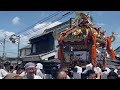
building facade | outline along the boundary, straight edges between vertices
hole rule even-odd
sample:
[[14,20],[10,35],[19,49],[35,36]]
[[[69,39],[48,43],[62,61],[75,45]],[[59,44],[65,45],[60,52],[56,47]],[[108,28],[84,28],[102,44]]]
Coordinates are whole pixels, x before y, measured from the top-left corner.
[[39,57],[41,61],[42,60],[49,60],[57,58],[56,59],[58,58],[57,51],[59,49],[57,49],[59,34],[68,28],[70,28],[72,24],[72,19],[69,19],[69,20],[63,23],[49,29],[46,29],[41,35],[35,36],[31,38],[30,38],[29,42],[30,40],[31,48],[31,57],[34,56]]
[[31,54],[31,45],[29,45],[20,49],[20,57],[25,57]]

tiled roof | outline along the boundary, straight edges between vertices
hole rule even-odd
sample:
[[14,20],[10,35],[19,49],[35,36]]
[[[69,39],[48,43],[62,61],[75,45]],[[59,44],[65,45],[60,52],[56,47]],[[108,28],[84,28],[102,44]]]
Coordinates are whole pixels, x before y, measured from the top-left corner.
[[28,45],[22,48],[21,49],[31,48],[31,45]]

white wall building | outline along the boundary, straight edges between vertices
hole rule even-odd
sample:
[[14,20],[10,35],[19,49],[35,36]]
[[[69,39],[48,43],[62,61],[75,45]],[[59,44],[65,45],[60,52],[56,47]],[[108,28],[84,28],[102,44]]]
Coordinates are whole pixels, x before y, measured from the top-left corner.
[[20,49],[20,57],[25,57],[31,54],[31,45],[29,45],[25,47]]

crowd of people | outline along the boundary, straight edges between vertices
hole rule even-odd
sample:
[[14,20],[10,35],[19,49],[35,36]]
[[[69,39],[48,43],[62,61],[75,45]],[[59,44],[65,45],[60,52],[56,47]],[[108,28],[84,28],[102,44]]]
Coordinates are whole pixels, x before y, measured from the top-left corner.
[[51,70],[51,74],[47,75],[42,64],[40,63],[34,64],[36,63],[30,62],[29,62],[24,65],[25,66],[20,65],[16,66],[16,67],[10,64],[11,63],[6,63],[5,62],[4,67],[0,66],[0,79],[119,79],[120,77],[120,66],[114,67],[116,66],[111,66],[107,67],[104,69],[103,69],[99,66],[95,67],[90,63],[86,65],[85,64],[83,65],[77,65],[77,64],[72,68],[63,67],[55,68],[53,67]]

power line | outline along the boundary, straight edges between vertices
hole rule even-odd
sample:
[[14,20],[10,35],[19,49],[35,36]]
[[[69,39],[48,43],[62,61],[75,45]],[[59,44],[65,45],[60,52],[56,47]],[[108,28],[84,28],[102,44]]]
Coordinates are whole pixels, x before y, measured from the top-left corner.
[[44,26],[40,28],[38,28],[39,30],[45,28],[47,26],[51,25],[53,22],[58,21],[64,18],[64,17],[68,17],[66,16],[73,14],[73,12],[68,12],[64,14],[60,17],[52,21],[52,23],[49,23]]
[[[75,12],[68,12],[64,14],[58,18],[52,21],[51,22],[51,23],[46,24],[40,28],[38,28],[38,30],[42,29],[52,24],[54,23],[52,22],[58,21],[74,13]],[[27,35],[29,35],[31,33],[29,32]],[[36,32],[35,30],[34,32]]]
[[[36,24],[40,24],[56,16],[63,13],[63,11],[60,11],[51,15],[46,18],[43,19],[36,23],[25,29],[24,30],[24,31],[20,33],[22,33],[27,31],[29,31],[29,34],[30,32],[29,30],[35,26]],[[62,14],[63,17],[70,13],[71,12],[69,12],[65,13],[63,16]],[[44,27],[45,27],[49,24],[42,26],[41,29]],[[31,32],[35,32],[36,31],[31,30]],[[27,35],[29,35],[28,33]],[[55,20],[54,19],[54,21],[55,21]],[[52,20],[52,22],[53,22],[53,21]],[[19,34],[19,33],[18,32],[18,34]]]
[[37,24],[39,23],[39,24],[44,22],[50,19],[51,19],[61,13],[62,13],[62,11],[58,11],[54,13],[43,19],[28,27],[21,31],[15,34],[20,34],[32,28]]

